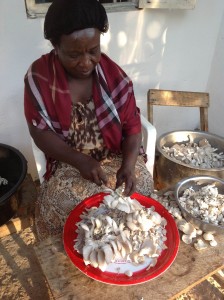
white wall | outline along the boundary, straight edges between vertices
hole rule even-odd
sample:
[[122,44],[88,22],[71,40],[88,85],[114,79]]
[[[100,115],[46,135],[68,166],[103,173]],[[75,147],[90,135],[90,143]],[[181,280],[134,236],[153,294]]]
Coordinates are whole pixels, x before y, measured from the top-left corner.
[[213,60],[208,82],[207,89],[210,94],[210,99],[209,120],[209,131],[224,137],[224,127],[223,123],[224,115],[224,15],[223,13],[222,21],[214,53]]
[[[212,92],[211,119],[222,105],[221,95],[223,90],[221,80],[223,73],[223,65],[222,54],[224,50],[223,39],[223,30],[219,31],[223,24],[224,0],[198,0],[194,10],[145,10],[108,14],[110,25],[110,31],[102,39],[102,50],[122,66],[133,80],[135,88],[135,92],[138,103],[144,115],[146,115],[146,96],[148,88],[154,88]],[[44,40],[42,32],[43,24],[43,19],[27,19],[25,9],[24,0],[0,0],[0,86],[0,142],[14,146],[21,151],[28,160],[29,171],[35,179],[37,175],[35,168],[29,134],[27,128],[23,113],[23,77],[31,62],[50,49],[49,42]],[[199,114],[195,109],[161,108],[155,110],[154,121],[159,135],[170,130],[182,129],[193,129],[199,126]],[[211,127],[212,131],[224,135],[217,118],[213,118]],[[217,91],[217,78],[220,83]]]

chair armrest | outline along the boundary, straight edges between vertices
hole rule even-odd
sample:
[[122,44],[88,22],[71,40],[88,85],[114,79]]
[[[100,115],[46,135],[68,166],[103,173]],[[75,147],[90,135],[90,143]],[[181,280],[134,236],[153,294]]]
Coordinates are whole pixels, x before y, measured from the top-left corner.
[[43,175],[45,174],[46,170],[46,158],[44,153],[37,147],[32,138],[31,137],[31,141],[33,153],[35,161],[38,174],[40,183],[42,183],[44,179]]
[[152,176],[153,176],[154,165],[155,157],[156,137],[157,134],[156,129],[142,114],[141,116],[142,132],[142,136],[143,140],[142,141],[143,147],[147,156],[148,160],[146,164],[147,169],[148,169]]

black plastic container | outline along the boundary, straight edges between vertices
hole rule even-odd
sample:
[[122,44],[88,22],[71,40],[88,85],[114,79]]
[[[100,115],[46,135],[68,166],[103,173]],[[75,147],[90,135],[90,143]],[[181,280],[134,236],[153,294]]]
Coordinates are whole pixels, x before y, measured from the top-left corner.
[[22,183],[27,173],[27,162],[24,156],[18,150],[11,146],[4,144],[0,144],[0,177],[4,178],[9,182],[5,185],[1,184],[0,187],[0,226],[4,224],[12,218],[15,214],[19,206],[19,201],[17,196],[16,198],[16,193],[18,189]]

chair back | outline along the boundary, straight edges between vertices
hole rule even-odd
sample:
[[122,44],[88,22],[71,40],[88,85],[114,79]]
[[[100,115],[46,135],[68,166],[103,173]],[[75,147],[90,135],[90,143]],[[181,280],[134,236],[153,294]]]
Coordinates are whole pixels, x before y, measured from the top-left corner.
[[171,106],[192,107],[198,107],[200,110],[200,126],[202,131],[208,131],[208,116],[209,98],[209,94],[204,92],[199,92],[179,91],[167,90],[149,89],[147,95],[148,120],[153,125],[153,105],[167,106]]

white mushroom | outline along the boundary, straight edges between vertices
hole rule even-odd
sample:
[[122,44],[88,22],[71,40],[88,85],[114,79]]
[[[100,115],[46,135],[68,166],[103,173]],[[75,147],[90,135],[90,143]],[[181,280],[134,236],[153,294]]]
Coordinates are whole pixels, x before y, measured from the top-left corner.
[[137,225],[132,222],[127,222],[127,226],[133,231],[139,230],[139,227]]
[[89,231],[89,228],[86,224],[82,223],[80,225],[84,230]]
[[176,222],[177,225],[180,230],[182,230],[179,228],[181,228],[188,222],[184,219],[178,219]]
[[101,271],[105,271],[107,266],[107,263],[106,263],[104,251],[101,249],[97,249],[97,254],[98,266]]
[[89,258],[89,260],[92,266],[96,268],[98,267],[98,261],[97,252],[95,249],[90,253]]
[[209,232],[205,232],[203,235],[203,237],[206,241],[210,241],[214,240],[214,238],[213,234]]
[[196,232],[197,235],[202,235],[203,233],[204,232],[200,229],[197,229]]
[[207,248],[208,246],[202,239],[198,239],[197,242],[194,243],[194,247],[198,250],[201,251],[199,250],[203,250]]
[[117,206],[115,207],[118,209],[127,213],[130,213],[131,211],[131,209],[129,205],[127,204],[129,203],[124,203],[118,202]]
[[83,249],[83,254],[82,252],[83,256],[84,262],[86,265],[90,264],[90,260],[89,259],[91,251],[92,253],[93,247],[92,245],[86,245],[88,246],[84,246]]
[[155,253],[156,249],[156,247],[152,240],[148,239],[146,239],[143,243],[139,252],[140,257],[141,256],[144,255],[150,255],[148,254],[153,255]]
[[99,228],[101,227],[102,223],[102,221],[100,219],[96,218],[95,221],[96,227]]
[[152,218],[151,218],[154,223],[156,224],[160,224],[162,219],[160,215],[156,212],[153,212],[152,214]]
[[[149,231],[156,223],[153,222],[153,219],[149,220],[151,219],[147,219],[145,220],[140,224],[140,228],[144,231]],[[155,219],[154,220],[155,222]]]
[[112,249],[110,245],[108,244],[104,244],[101,249],[102,249],[102,250],[104,253],[106,263],[109,264],[111,262],[114,257]]
[[217,241],[214,239],[209,241],[210,246],[215,247],[217,246]]
[[110,243],[112,247],[112,249],[114,253],[115,258],[117,256],[118,256],[119,253],[118,250],[116,242],[112,240],[110,240]]
[[107,223],[111,226],[112,226],[113,222],[112,218],[109,216],[104,217],[106,218]]
[[196,237],[196,230],[194,226],[190,223],[186,222],[185,224],[181,225],[178,226],[178,228],[186,234],[189,235],[191,235],[191,237]]
[[127,272],[126,270],[124,274],[128,276],[129,277],[130,277],[134,274],[133,273],[131,270],[127,270]]
[[192,237],[190,235],[184,234],[182,236],[182,241],[186,244],[191,244],[192,242]]

